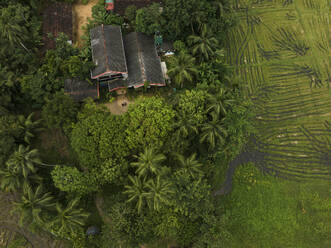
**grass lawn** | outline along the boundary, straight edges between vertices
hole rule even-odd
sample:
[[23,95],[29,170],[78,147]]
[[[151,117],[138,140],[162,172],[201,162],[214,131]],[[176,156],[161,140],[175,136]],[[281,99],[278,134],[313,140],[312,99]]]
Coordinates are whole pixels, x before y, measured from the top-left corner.
[[331,186],[329,182],[323,181],[317,181],[313,183],[300,183],[277,178],[270,175],[263,175],[254,165],[244,165],[236,170],[234,181],[234,188],[230,195],[224,196],[222,200],[229,219],[227,228],[230,230],[232,236],[229,243],[229,247],[240,248],[258,247],[265,248],[271,247],[302,248],[326,248],[331,247]]

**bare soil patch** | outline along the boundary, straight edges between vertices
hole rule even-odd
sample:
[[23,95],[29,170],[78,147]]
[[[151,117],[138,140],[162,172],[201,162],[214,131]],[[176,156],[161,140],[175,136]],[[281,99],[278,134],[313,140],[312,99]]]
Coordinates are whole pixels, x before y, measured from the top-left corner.
[[131,100],[130,102],[126,95],[118,95],[114,101],[113,102],[104,104],[110,111],[112,114],[116,115],[120,115],[128,111],[128,107],[132,102]]
[[87,23],[89,17],[90,19],[92,15],[92,7],[97,4],[98,0],[89,0],[88,4],[84,5],[81,0],[77,2],[77,3],[73,5],[73,9],[75,16],[74,34],[75,38],[75,42],[80,48],[83,44],[83,42],[81,38],[85,31],[81,28]]
[[41,145],[44,149],[48,150],[52,150],[55,149],[62,158],[67,157],[69,156],[68,147],[69,146],[67,137],[63,134],[61,130],[57,129],[57,130],[48,131],[41,133],[40,137],[41,139]]

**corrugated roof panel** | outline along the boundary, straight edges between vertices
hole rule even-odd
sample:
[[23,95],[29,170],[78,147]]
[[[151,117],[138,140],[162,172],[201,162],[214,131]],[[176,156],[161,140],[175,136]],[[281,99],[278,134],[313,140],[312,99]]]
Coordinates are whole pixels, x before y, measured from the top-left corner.
[[73,79],[66,79],[64,83],[64,92],[69,95],[75,101],[80,102],[89,97],[93,98],[91,99],[96,99],[98,96],[98,92],[97,87],[94,83],[92,86],[89,82],[75,78]]
[[127,73],[127,69],[125,55],[123,42],[122,37],[121,27],[119,26],[112,26],[106,25],[108,26],[104,26],[104,32],[105,40],[106,52],[108,60],[109,70],[112,71],[118,72]]
[[163,76],[161,66],[161,62],[157,54],[155,47],[153,38],[142,33],[132,32],[124,37],[124,41],[129,75],[128,80],[130,86],[138,85],[143,83],[146,81],[150,83],[154,84],[165,85],[165,80]]
[[127,69],[124,49],[121,30],[121,26],[101,25],[90,30],[91,41],[92,57],[94,62],[96,66],[92,71],[92,78],[96,78],[102,75],[106,74],[127,73]]
[[129,86],[133,86],[137,83],[139,83],[143,82],[141,67],[140,69],[141,62],[139,61],[138,50],[137,32],[132,32],[124,37],[125,51],[128,69],[128,78],[127,80],[129,84]]

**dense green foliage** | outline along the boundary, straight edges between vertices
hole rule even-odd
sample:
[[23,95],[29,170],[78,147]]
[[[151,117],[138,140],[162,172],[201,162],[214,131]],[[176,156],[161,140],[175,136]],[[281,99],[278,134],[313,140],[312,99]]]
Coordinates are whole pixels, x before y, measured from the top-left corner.
[[70,97],[65,95],[61,92],[57,92],[50,101],[49,99],[43,107],[42,112],[42,117],[44,121],[48,128],[52,129],[53,128],[65,128],[71,125],[71,123],[74,123],[75,121],[78,109],[77,105]]
[[64,79],[72,77],[79,77],[83,79],[89,77],[89,70],[92,66],[92,63],[88,61],[80,51],[79,49],[74,47],[67,42],[68,38],[64,34],[60,34],[56,39],[56,49],[47,51],[43,62],[41,66],[30,74],[23,76],[20,80],[22,92],[30,98],[25,100],[32,102],[34,107],[40,107],[47,99],[51,99],[55,93],[64,88]]
[[86,115],[80,116],[79,121],[74,125],[71,137],[71,144],[78,156],[82,167],[90,168],[91,169],[100,166],[105,160],[119,160],[122,158],[129,155],[128,145],[127,147],[125,132],[126,126],[122,116],[111,115],[109,112],[99,109],[94,103],[89,107],[93,108],[96,112]]
[[78,169],[74,167],[62,166],[56,166],[52,172],[51,174],[54,182],[55,187],[59,188],[60,190],[65,192],[74,193],[78,195],[81,195],[89,193],[97,190],[96,185],[98,184],[97,183],[94,179],[90,174],[86,174],[83,172],[78,171]]
[[[321,190],[325,183],[318,189],[321,194],[303,190],[296,184],[264,175],[255,167],[248,165],[240,167],[235,174],[233,193],[216,198],[213,193],[219,186],[230,162],[236,158],[255,131],[253,123],[254,111],[249,89],[245,89],[224,61],[233,61],[226,53],[229,28],[236,24],[236,17],[232,11],[230,0],[168,0],[139,9],[133,6],[127,8],[124,16],[106,12],[102,0],[92,7],[92,17],[85,27],[85,43],[82,48],[70,45],[63,33],[56,37],[56,48],[41,54],[37,53],[41,40],[38,4],[45,1],[0,1],[0,26],[3,31],[0,35],[0,189],[13,198],[13,218],[37,234],[68,242],[68,247],[82,248],[135,247],[165,247],[169,246],[203,248],[239,247],[313,247],[316,243],[328,248],[330,197],[329,188]],[[76,103],[63,93],[64,80],[70,78],[89,79],[92,66],[88,30],[100,24],[121,26],[124,34],[135,30],[152,36],[158,30],[166,40],[174,41],[175,55],[170,57],[159,56],[166,61],[171,82],[167,87],[150,89],[146,86],[143,91],[128,89],[129,94],[133,93],[127,112],[120,115],[111,114],[101,100]],[[309,130],[302,126],[303,133],[314,143],[313,148],[324,146],[329,149],[329,141],[315,140]],[[87,228],[97,226],[102,232],[94,235],[86,235]],[[285,42],[284,36],[273,38],[279,47]],[[320,153],[322,159],[328,158],[328,150]],[[248,19],[252,26],[260,19]],[[57,143],[59,150],[49,143]],[[326,122],[326,133],[331,127]],[[240,74],[246,70],[242,66]]]
[[160,8],[160,4],[154,3],[149,6],[138,10],[137,10],[135,19],[136,18],[135,22],[136,30],[139,32],[145,33],[149,35],[154,35],[155,32],[161,29],[162,13],[161,15]]
[[175,113],[170,106],[168,106],[164,100],[160,98],[152,97],[139,100],[129,110],[127,114],[127,122],[126,137],[127,143],[130,148],[134,150],[141,150],[141,148],[150,146],[158,149],[164,145],[164,140],[169,135],[172,130]]

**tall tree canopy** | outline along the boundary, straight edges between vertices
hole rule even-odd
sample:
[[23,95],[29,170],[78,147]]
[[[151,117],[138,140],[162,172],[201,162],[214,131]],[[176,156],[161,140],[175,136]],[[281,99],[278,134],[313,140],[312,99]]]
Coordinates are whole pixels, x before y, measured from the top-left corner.
[[161,98],[154,97],[138,99],[133,105],[130,105],[129,109],[126,115],[127,127],[125,131],[127,135],[126,138],[127,143],[131,149],[136,150],[141,150],[145,147],[151,146],[156,149],[160,148],[164,145],[165,141],[170,133],[173,129],[173,124],[175,115],[175,111]]

